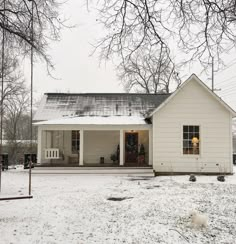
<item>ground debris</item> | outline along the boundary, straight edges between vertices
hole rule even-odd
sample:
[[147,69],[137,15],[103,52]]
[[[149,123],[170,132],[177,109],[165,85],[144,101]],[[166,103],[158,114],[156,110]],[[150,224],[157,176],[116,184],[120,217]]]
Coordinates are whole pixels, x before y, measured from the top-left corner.
[[130,178],[129,181],[145,181],[150,180],[154,177],[141,177],[137,178]]
[[121,201],[129,199],[132,199],[134,197],[111,197],[107,198],[107,200],[112,201]]

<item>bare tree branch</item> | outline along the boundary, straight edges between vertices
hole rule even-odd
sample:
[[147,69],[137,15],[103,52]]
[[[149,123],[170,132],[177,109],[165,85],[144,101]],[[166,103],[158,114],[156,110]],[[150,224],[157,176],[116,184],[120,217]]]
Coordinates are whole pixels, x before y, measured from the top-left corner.
[[161,48],[163,47],[162,45],[160,50],[157,50],[153,48],[148,49],[146,48],[141,49],[133,55],[122,62],[118,67],[119,78],[121,79],[126,91],[131,92],[129,91],[135,90],[136,92],[151,93],[170,93],[170,87],[175,88],[179,86],[181,81],[178,76],[177,70],[173,62],[169,58],[166,49]]
[[[48,54],[49,43],[51,40],[56,41],[60,40],[60,34],[61,28],[65,27],[65,21],[60,17],[59,12],[60,5],[59,0],[35,0],[31,1],[25,0],[20,0],[16,1],[10,0],[5,0],[6,7],[4,12],[3,5],[3,0],[0,0],[0,35],[3,29],[6,31],[6,41],[13,50],[19,54],[24,55],[28,55],[31,49],[31,45],[34,49],[35,53],[38,57],[43,59],[47,63],[48,67],[53,68],[50,56]],[[32,41],[31,27],[32,17],[32,13],[33,17],[34,24],[33,35],[34,37]],[[31,7],[33,1],[33,13]]]
[[222,54],[236,47],[236,0],[228,0],[224,1],[218,0],[139,0],[98,0],[98,5],[100,16],[97,21],[101,23],[106,31],[106,35],[99,40],[95,49],[100,51],[100,59],[107,59],[119,56],[123,60],[129,61],[138,50],[147,47],[154,47],[158,49],[162,47],[171,62],[173,62],[173,50],[177,49],[178,53],[183,52],[186,54],[183,64],[198,60],[204,68],[208,68],[211,63],[211,57],[214,57],[216,67],[222,64]]

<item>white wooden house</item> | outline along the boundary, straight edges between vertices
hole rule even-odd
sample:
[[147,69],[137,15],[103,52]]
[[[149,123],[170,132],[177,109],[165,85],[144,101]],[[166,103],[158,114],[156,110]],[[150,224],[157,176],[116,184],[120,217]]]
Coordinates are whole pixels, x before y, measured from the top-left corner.
[[[219,172],[232,173],[233,169],[232,162],[232,118],[236,115],[234,111],[204,84],[194,73],[172,94],[81,94],[49,93],[45,94],[34,118],[35,124],[38,128],[38,164],[63,165],[93,166],[100,165],[140,166],[149,165],[158,173],[175,173],[192,172],[215,173]],[[112,153],[117,156],[117,160],[114,164],[111,158]],[[139,152],[142,145],[145,154]]]

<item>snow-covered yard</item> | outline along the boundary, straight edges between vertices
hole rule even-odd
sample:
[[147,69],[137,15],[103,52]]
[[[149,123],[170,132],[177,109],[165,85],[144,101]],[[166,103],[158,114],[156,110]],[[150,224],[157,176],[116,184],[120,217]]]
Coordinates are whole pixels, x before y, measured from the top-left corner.
[[[0,244],[17,243],[44,243],[69,243],[87,244],[98,243],[104,244],[123,243],[182,243],[236,243],[236,176],[226,176],[226,182],[218,182],[215,176],[205,176],[197,177],[197,182],[193,183],[188,181],[189,176],[166,176],[142,179],[135,177],[80,175],[33,175],[32,182],[32,189],[33,199],[28,200],[0,201]],[[0,196],[27,194],[28,174],[20,170],[11,170],[2,173],[2,191]],[[196,229],[191,226],[189,212],[195,209],[209,217],[208,229]],[[106,200],[111,197],[128,197],[122,201],[114,201]]]

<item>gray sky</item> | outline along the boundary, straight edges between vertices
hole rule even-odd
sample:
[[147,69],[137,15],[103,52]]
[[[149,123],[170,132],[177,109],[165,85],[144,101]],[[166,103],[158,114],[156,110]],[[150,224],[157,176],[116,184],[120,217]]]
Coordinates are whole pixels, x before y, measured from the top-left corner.
[[[68,2],[64,5],[63,12],[66,17],[70,18],[68,22],[70,24],[76,25],[76,28],[66,29],[62,31],[61,41],[51,43],[49,53],[55,66],[55,71],[51,74],[58,79],[54,79],[47,75],[46,66],[42,63],[36,63],[34,67],[34,88],[35,96],[38,97],[46,92],[76,92],[80,93],[91,92],[125,92],[117,79],[114,68],[114,65],[110,62],[100,64],[96,55],[91,56],[92,51],[93,49],[91,45],[98,36],[102,29],[96,24],[96,17],[92,13],[87,11],[86,7],[80,3],[84,1],[72,0],[68,0]],[[25,62],[26,77],[29,83],[29,71],[27,67],[27,62]]]
[[[34,96],[39,99],[45,92],[72,92],[76,93],[99,92],[124,92],[123,88],[116,76],[114,65],[110,62],[100,64],[97,55],[90,56],[93,49],[90,43],[95,43],[95,39],[101,37],[102,29],[96,24],[96,17],[93,11],[88,12],[85,6],[81,4],[85,1],[69,0],[63,7],[64,16],[69,18],[69,23],[77,26],[75,28],[62,30],[61,41],[56,43],[52,43],[49,52],[55,65],[55,70],[53,74],[57,79],[48,76],[46,68],[42,63],[36,63],[34,73]],[[236,109],[236,52],[231,52],[225,56],[225,63],[230,66],[226,69],[215,72],[215,88],[221,88],[221,91],[215,93],[222,97],[235,111]],[[201,73],[200,67],[197,64],[185,69],[180,75],[185,81],[193,72],[209,86],[211,85],[211,72],[207,75]],[[29,70],[25,66],[27,82],[29,83]]]

